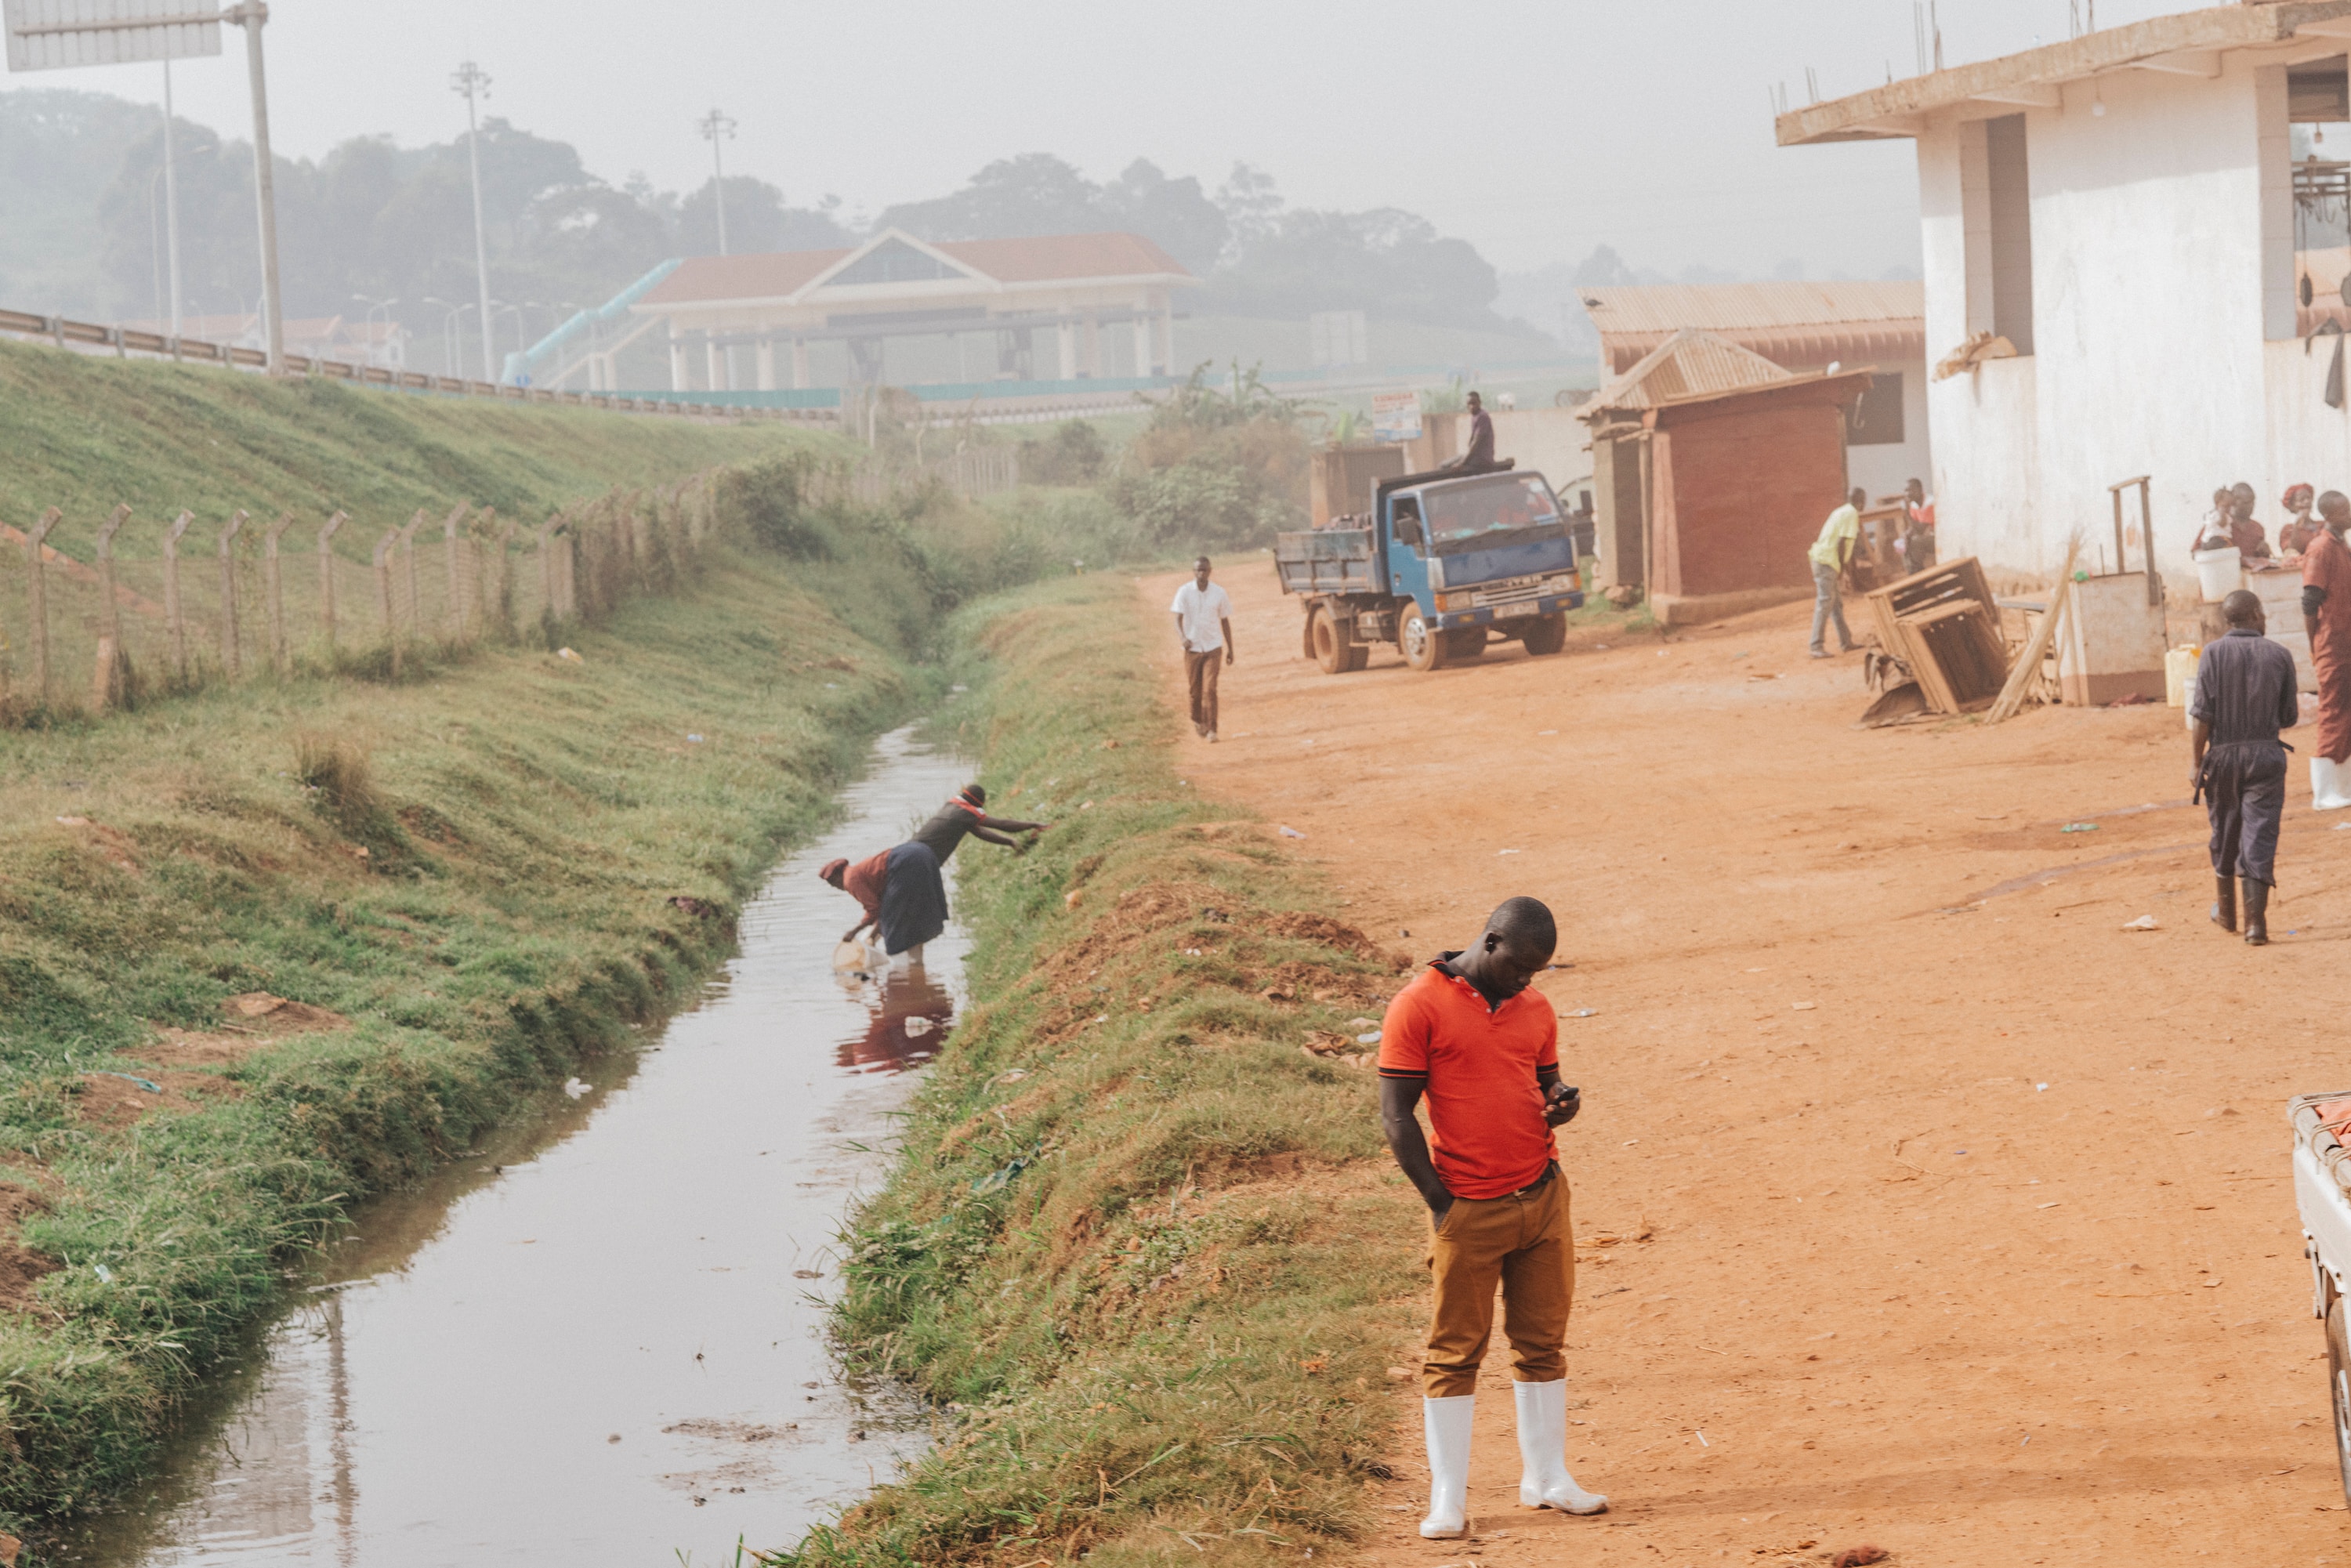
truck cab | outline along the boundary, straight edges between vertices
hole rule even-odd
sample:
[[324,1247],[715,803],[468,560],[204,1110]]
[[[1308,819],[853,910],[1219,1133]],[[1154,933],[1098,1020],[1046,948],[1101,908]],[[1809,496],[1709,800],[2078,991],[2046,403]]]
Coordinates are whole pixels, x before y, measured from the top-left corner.
[[1541,474],[1508,469],[1471,475],[1441,471],[1400,476],[1375,484],[1368,513],[1336,518],[1330,528],[1280,535],[1275,554],[1284,590],[1306,600],[1305,652],[1333,674],[1364,667],[1372,643],[1394,643],[1409,666],[1421,671],[1478,656],[1490,637],[1520,638],[1534,654],[1554,653],[1565,645],[1564,613],[1583,602],[1569,517]]

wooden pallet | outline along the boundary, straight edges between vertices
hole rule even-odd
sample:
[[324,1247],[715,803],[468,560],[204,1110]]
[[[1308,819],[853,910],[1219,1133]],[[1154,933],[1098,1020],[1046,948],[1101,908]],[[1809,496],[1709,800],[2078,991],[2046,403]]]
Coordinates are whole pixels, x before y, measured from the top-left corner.
[[2010,670],[2008,648],[2000,630],[1999,612],[1979,561],[1971,557],[1938,564],[1865,595],[1882,646],[1908,665],[1933,711],[1949,714],[1971,712],[1990,705],[2000,692]]

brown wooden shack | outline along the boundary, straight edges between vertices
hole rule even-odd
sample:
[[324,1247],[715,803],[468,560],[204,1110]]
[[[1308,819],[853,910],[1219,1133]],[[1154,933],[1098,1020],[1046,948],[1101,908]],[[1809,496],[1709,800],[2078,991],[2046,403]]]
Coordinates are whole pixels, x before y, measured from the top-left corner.
[[1806,596],[1813,591],[1807,549],[1848,488],[1844,445],[1847,411],[1871,382],[1871,369],[1795,374],[1711,333],[1684,329],[1611,382],[1580,412],[1592,434],[1602,585],[1640,588],[1666,625],[1713,619]]

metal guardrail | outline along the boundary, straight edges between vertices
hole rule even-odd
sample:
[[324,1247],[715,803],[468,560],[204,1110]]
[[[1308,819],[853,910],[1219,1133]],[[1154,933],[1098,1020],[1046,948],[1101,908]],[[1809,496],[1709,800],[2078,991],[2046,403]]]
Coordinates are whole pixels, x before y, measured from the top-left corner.
[[[430,394],[486,398],[518,402],[596,408],[614,412],[692,417],[720,417],[827,424],[839,423],[838,410],[773,408],[699,403],[675,394],[662,400],[500,384],[326,359],[287,356],[288,374]],[[112,350],[118,359],[135,355],[266,372],[268,356],[260,349],[70,319],[63,317],[0,309],[0,333],[47,341],[67,351]]]

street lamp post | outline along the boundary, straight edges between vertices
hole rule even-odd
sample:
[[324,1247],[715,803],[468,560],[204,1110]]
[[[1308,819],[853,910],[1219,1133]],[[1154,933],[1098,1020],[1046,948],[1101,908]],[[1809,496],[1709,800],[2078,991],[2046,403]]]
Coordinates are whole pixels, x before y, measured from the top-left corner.
[[714,157],[714,185],[719,256],[729,254],[724,207],[722,141],[734,136],[737,122],[715,107],[696,124],[704,138],[712,143]]
[[391,308],[400,302],[395,296],[378,299],[356,293],[350,298],[369,307],[362,320],[368,330],[368,340],[365,350],[366,362],[371,365],[378,362],[377,343],[371,330],[375,313],[380,310],[383,311],[386,325],[385,362],[389,362],[388,348],[392,323]]
[[491,78],[474,61],[463,62],[452,78],[452,89],[465,97],[468,110],[468,146],[475,229],[478,295],[481,317],[484,380],[494,383],[499,378],[494,358],[494,325],[487,277],[486,233],[478,147],[477,101],[487,97]]

